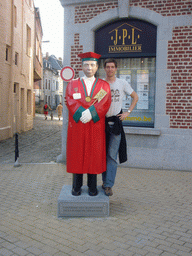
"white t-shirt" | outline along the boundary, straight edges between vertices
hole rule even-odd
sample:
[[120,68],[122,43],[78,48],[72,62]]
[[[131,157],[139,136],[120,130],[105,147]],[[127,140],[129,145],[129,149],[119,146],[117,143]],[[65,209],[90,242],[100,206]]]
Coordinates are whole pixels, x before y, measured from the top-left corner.
[[106,115],[108,117],[115,115],[116,115],[120,112],[122,108],[123,98],[125,94],[127,95],[131,95],[134,90],[132,88],[127,82],[126,80],[122,79],[116,78],[116,80],[114,83],[110,83],[111,94],[112,102],[111,100],[111,105]]

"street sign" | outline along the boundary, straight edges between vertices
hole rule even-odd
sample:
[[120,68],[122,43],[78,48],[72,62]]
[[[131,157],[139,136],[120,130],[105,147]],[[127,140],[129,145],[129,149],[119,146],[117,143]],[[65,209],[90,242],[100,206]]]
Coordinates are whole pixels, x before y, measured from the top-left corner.
[[72,70],[74,69],[68,66],[64,67],[61,71],[61,77],[64,81],[68,82],[72,80],[74,78],[75,74],[74,70]]

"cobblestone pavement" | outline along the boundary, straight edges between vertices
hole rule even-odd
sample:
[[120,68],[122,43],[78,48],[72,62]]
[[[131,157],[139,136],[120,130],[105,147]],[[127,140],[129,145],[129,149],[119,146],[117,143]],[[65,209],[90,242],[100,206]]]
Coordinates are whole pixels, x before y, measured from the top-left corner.
[[[54,117],[52,121],[49,114],[48,120],[44,120],[44,114],[36,114],[34,121],[34,127],[32,130],[19,134],[19,163],[46,163],[51,161],[56,162],[57,156],[61,154],[61,140],[62,124],[63,120],[59,121],[56,113],[54,111]],[[0,163],[15,163],[15,137],[2,141],[0,141]]]
[[[125,168],[118,168],[116,182],[113,190],[114,194],[110,199],[110,216],[102,218],[57,218],[57,200],[63,185],[71,184],[71,174],[66,173],[65,165],[52,162],[60,152],[60,147],[54,157],[50,153],[44,158],[49,160],[45,163],[38,163],[38,154],[42,154],[42,144],[45,149],[47,140],[48,147],[53,143],[52,135],[59,139],[62,125],[57,121],[49,121],[46,123],[40,116],[34,119],[42,126],[41,131],[35,131],[39,129],[36,124],[34,130],[20,135],[29,142],[21,149],[23,161],[21,167],[13,167],[13,162],[5,153],[14,154],[9,151],[9,147],[5,146],[4,156],[4,163],[1,162],[0,171],[0,256],[8,255],[13,256],[31,255],[52,256],[63,256],[67,255],[74,256],[121,256],[126,255],[139,256],[143,255],[150,256],[169,256],[173,255],[192,256],[192,172],[187,172]],[[24,152],[33,148],[32,132],[39,134],[39,140],[42,139],[41,133],[47,124],[47,130],[51,135],[36,143],[36,157],[32,158],[36,163],[30,163],[30,158]],[[101,185],[101,175],[98,175],[98,184]],[[4,144],[11,143],[9,139]],[[86,176],[84,183],[86,185]]]

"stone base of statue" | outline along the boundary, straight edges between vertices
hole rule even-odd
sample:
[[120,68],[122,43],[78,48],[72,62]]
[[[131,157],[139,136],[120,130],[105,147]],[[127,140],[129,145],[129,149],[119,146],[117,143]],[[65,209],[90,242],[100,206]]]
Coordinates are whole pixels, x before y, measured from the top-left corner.
[[80,196],[73,196],[71,193],[72,189],[72,185],[64,185],[62,188],[61,192],[58,199],[58,217],[104,217],[109,216],[109,197],[105,195],[103,190],[101,186],[97,187],[98,191],[98,195],[96,196],[89,196],[88,193],[88,189],[87,185],[82,187],[82,192]]

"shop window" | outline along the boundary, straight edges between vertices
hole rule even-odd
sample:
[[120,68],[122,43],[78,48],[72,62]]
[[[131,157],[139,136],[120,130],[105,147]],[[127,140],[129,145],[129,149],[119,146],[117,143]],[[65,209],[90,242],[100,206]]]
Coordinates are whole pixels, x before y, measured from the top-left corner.
[[[129,116],[123,123],[123,124],[127,126],[146,127],[154,127],[155,102],[155,83],[156,79],[155,58],[126,58],[124,59],[116,59],[118,68],[116,76],[127,81],[138,95],[139,96],[139,100],[135,108]],[[127,111],[131,105],[132,97],[125,94],[122,107],[123,111]],[[105,73],[103,65],[104,61],[105,60],[101,60],[98,71],[98,76],[105,79]]]

